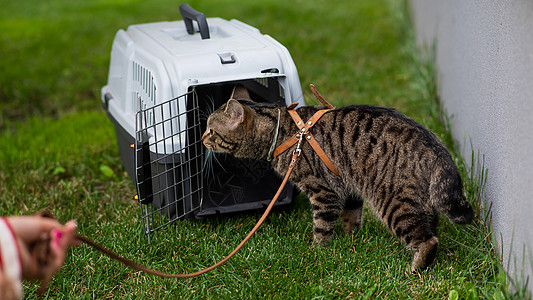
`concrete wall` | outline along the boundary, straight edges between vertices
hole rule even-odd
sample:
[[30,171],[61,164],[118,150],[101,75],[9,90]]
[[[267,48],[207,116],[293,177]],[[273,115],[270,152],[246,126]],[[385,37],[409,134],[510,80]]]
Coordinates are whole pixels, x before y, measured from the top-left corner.
[[[451,118],[452,135],[461,145],[463,157],[470,158],[472,153],[471,145],[485,157],[485,166],[488,171],[486,191],[487,203],[492,203],[492,218],[493,238],[498,250],[504,253],[504,268],[511,257],[510,274],[516,274],[523,265],[526,276],[530,277],[529,290],[533,291],[532,271],[533,267],[533,87],[533,0],[411,0],[410,5],[419,45],[430,45],[435,41],[439,91],[444,109]],[[516,257],[517,269],[513,268]],[[526,255],[522,255],[525,246]]]

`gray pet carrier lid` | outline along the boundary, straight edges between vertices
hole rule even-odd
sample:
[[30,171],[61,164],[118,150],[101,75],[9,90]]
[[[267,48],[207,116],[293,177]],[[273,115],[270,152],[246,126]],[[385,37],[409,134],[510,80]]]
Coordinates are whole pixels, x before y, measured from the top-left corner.
[[[176,73],[178,82],[183,86],[198,84],[204,84],[251,78],[273,76],[281,76],[290,77],[289,81],[295,81],[299,85],[296,68],[286,48],[269,36],[261,34],[259,30],[237,20],[228,21],[220,18],[208,18],[210,38],[202,39],[200,32],[190,35],[187,31],[183,21],[150,23],[130,26],[126,32],[133,42],[165,61],[172,63],[172,67],[167,65],[169,73]],[[187,91],[184,89],[176,92],[182,94]],[[301,100],[290,97],[295,101]]]

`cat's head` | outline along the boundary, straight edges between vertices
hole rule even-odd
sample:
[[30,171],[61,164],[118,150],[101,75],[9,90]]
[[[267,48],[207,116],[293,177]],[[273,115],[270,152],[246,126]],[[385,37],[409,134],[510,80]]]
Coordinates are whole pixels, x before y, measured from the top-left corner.
[[208,117],[206,129],[202,137],[202,140],[207,149],[217,152],[224,152],[239,157],[249,157],[242,146],[253,139],[252,130],[254,111],[248,107],[241,104],[238,100],[252,101],[248,92],[244,87],[237,86],[234,89],[230,99],[216,110]]

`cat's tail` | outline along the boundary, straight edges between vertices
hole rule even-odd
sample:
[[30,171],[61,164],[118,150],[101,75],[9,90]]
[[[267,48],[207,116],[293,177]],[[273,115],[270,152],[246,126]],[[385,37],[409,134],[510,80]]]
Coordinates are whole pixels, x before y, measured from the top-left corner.
[[470,224],[474,216],[474,211],[464,195],[462,189],[462,181],[460,175],[451,158],[445,157],[441,157],[437,163],[430,182],[430,200],[434,209],[443,214],[454,223],[459,224]]

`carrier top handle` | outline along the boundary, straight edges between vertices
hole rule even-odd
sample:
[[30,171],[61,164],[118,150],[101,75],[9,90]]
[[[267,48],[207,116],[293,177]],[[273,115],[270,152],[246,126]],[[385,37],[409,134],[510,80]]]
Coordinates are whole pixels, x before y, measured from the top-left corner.
[[180,5],[179,8],[182,18],[183,19],[188,33],[192,35],[194,32],[194,27],[192,21],[195,20],[198,24],[199,29],[200,33],[202,39],[209,39],[210,37],[209,30],[206,18],[204,14],[193,9],[190,5],[185,3]]

